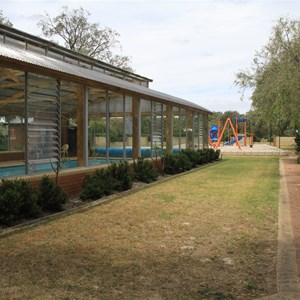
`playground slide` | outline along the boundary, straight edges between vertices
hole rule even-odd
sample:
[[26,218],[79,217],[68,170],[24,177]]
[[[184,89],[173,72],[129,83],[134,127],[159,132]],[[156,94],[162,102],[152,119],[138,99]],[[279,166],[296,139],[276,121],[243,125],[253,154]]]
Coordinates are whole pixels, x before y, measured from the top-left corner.
[[[224,147],[226,145],[234,145],[232,144],[236,143],[236,139],[234,137],[231,141],[224,143]],[[238,136],[238,141],[240,141],[243,137],[244,136]]]

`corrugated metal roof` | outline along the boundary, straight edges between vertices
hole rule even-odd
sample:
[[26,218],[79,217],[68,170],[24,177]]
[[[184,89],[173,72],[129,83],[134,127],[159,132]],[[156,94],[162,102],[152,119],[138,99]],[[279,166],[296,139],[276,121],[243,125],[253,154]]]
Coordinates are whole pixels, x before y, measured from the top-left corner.
[[189,101],[167,94],[145,87],[141,86],[116,78],[91,70],[86,69],[82,67],[77,66],[58,60],[32,52],[8,46],[4,44],[0,44],[0,57],[5,57],[14,60],[20,61],[27,64],[41,67],[56,71],[63,74],[66,74],[82,78],[109,85],[139,94],[152,97],[156,99],[179,104],[209,113],[212,113],[203,107]]

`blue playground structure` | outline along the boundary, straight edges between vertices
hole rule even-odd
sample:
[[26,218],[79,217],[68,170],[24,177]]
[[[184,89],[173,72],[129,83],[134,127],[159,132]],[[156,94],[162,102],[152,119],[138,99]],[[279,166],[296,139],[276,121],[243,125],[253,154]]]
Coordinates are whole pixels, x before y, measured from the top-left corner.
[[[235,137],[233,138],[229,141],[224,143],[224,146],[228,145],[232,145],[236,143],[236,138]],[[238,141],[240,141],[243,137],[244,136],[238,136]]]
[[212,127],[211,125],[210,134],[210,139],[215,142],[216,141],[218,140],[218,126],[213,125]]

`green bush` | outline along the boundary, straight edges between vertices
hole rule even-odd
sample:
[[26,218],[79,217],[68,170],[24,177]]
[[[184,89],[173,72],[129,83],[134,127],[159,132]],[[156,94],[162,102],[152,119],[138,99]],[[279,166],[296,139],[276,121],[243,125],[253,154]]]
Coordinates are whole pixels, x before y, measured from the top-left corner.
[[182,150],[181,153],[186,155],[188,158],[193,168],[198,164],[198,159],[197,152],[195,150],[189,149],[184,149],[186,150]]
[[114,186],[113,189],[117,191],[124,191],[130,189],[132,186],[132,178],[130,173],[129,166],[128,162],[124,161],[120,161],[118,164],[114,163],[109,166],[108,169],[108,174],[113,178],[113,182],[112,182]]
[[47,176],[43,176],[41,180],[38,192],[38,204],[42,209],[44,211],[55,212],[63,210],[63,204],[65,204],[66,203],[68,199],[68,195],[62,190],[61,186],[58,185]]
[[39,216],[41,212],[41,208],[38,205],[38,194],[36,190],[27,182],[24,180],[19,180],[15,181],[15,187],[19,192],[20,190],[22,206],[20,213],[21,217],[26,218],[33,218]]
[[196,150],[197,164],[200,165],[201,165],[207,162],[206,159],[206,155],[204,150],[202,149],[198,149]]
[[13,189],[8,189],[6,190],[0,194],[0,223],[6,225],[11,225],[12,223],[20,218],[20,212],[22,204],[21,205],[20,193],[17,191]]
[[130,172],[128,163],[126,161],[122,161],[118,164],[112,163],[107,169],[103,169],[97,170],[94,175],[87,175],[84,180],[81,195],[80,193],[80,198],[85,201],[99,199],[105,195],[109,195],[116,191],[122,191],[130,189],[132,186],[132,180]]
[[173,175],[179,173],[180,167],[179,163],[178,154],[168,154],[165,156],[164,165],[164,173]]
[[0,223],[6,225],[11,225],[18,220],[24,218],[28,218],[37,217],[40,213],[40,209],[37,204],[37,193],[26,181],[22,180],[18,180],[10,181],[6,180],[1,183],[0,188]]
[[180,172],[182,172],[190,170],[193,168],[193,164],[190,159],[190,157],[183,152],[180,153],[176,155],[178,155],[178,159],[179,167]]
[[132,165],[134,173],[133,175],[135,180],[148,183],[152,182],[156,180],[158,176],[158,174],[153,165],[153,163],[148,160],[145,160],[145,159],[141,157],[142,158],[138,158],[138,160],[133,162],[133,165]]
[[81,199],[85,201],[90,200],[95,200],[100,198],[106,194],[110,194],[107,192],[112,190],[112,186],[109,185],[111,181],[108,177],[106,173],[102,168],[101,170],[97,170],[95,175],[86,175],[84,179],[83,186],[80,196]]
[[166,155],[165,160],[164,168],[164,172],[167,174],[175,174],[179,173],[192,169],[193,164],[192,163],[188,155],[187,155],[183,152],[181,152],[177,154],[170,154]]

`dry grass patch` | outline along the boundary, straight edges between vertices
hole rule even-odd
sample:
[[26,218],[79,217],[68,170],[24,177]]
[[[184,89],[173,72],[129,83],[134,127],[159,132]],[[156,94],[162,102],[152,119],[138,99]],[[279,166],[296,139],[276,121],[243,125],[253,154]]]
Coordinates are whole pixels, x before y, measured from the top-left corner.
[[0,246],[1,290],[0,299],[253,299],[259,296],[276,292],[276,278],[275,269],[277,241],[277,209],[279,180],[278,159],[268,158],[237,158],[226,160],[222,163],[171,180],[119,199],[111,203],[77,214],[1,239]]

